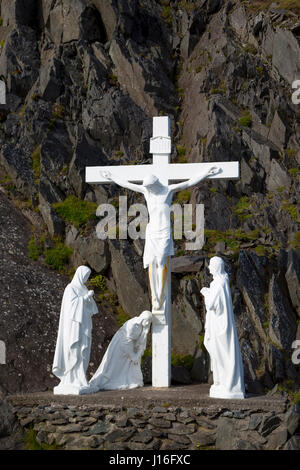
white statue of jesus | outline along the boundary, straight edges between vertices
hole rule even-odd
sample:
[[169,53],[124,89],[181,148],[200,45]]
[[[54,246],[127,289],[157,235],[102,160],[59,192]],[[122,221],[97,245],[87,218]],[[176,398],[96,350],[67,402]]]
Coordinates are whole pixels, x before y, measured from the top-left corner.
[[142,185],[129,182],[116,177],[112,177],[111,173],[106,171],[102,172],[102,176],[114,182],[120,186],[143,194],[146,200],[149,216],[149,222],[146,227],[145,246],[143,257],[144,268],[149,267],[149,277],[151,289],[153,310],[158,311],[162,303],[163,292],[168,273],[169,257],[174,254],[171,223],[170,216],[170,207],[175,193],[195,185],[207,177],[214,175],[222,171],[222,170],[216,167],[211,167],[208,171],[202,174],[183,182],[177,184],[163,185],[155,175],[150,174],[145,177]]

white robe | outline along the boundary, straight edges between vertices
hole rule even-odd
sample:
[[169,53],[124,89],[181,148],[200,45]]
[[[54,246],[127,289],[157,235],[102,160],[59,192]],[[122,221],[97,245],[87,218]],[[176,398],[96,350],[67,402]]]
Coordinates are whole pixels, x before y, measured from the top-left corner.
[[99,367],[90,381],[88,389],[83,393],[94,393],[100,390],[127,389],[137,388],[143,386],[143,377],[140,364],[142,356],[145,350],[148,330],[144,328],[141,324],[144,318],[142,313],[139,317],[135,317],[127,321],[116,333],[112,339],[107,349]]
[[237,334],[234,317],[230,288],[227,274],[216,276],[210,285],[209,289],[205,295],[205,303],[207,311],[206,318],[204,344],[210,355],[211,363],[211,369],[213,373],[214,383],[210,390],[210,396],[218,398],[244,398],[245,394],[244,385],[244,376],[242,359]]
[[98,309],[96,304],[92,297],[88,299],[84,298],[88,292],[87,288],[84,284],[88,278],[91,271],[87,266],[80,266],[77,270],[71,282],[65,289],[62,300],[57,340],[52,369],[53,374],[61,380],[60,384],[54,388],[54,394],[78,394],[81,388],[88,385],[86,377],[86,372],[89,361],[91,345],[92,315],[98,313]]

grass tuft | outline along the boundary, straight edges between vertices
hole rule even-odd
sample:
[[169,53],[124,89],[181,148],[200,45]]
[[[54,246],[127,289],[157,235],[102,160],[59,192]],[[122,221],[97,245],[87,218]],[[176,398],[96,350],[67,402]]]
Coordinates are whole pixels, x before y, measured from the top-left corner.
[[71,223],[78,228],[86,223],[91,220],[96,219],[96,214],[97,204],[92,202],[82,200],[73,195],[66,198],[63,202],[54,203],[53,207],[59,216],[67,223]]

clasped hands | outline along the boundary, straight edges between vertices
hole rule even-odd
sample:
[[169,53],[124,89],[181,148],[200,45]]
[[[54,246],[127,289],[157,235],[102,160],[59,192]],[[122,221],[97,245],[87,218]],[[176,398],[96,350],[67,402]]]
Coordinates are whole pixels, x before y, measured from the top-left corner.
[[94,295],[94,291],[93,290],[89,290],[88,292],[84,297],[85,300],[90,300],[93,295]]
[[205,287],[203,287],[200,291],[200,293],[204,296],[208,294],[209,292],[209,288]]

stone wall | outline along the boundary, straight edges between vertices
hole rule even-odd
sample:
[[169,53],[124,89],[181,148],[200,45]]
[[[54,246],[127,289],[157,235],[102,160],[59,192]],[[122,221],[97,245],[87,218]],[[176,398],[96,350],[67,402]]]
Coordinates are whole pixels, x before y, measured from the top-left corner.
[[294,404],[289,407],[274,408],[278,410],[265,410],[259,404],[255,407],[244,402],[239,405],[226,407],[212,404],[205,407],[174,407],[166,403],[161,406],[150,404],[136,407],[96,404],[63,404],[56,402],[51,402],[34,406],[20,403],[14,405],[14,410],[24,431],[33,427],[38,443],[57,444],[65,449],[134,450],[187,450],[208,449],[229,450],[233,449],[248,450],[273,450],[278,449],[291,450],[300,449],[300,407]]

